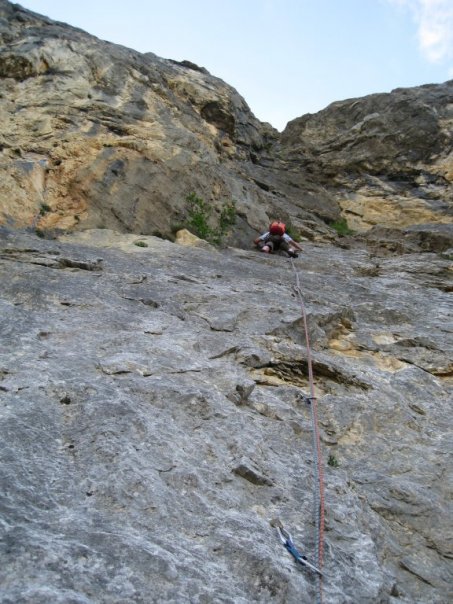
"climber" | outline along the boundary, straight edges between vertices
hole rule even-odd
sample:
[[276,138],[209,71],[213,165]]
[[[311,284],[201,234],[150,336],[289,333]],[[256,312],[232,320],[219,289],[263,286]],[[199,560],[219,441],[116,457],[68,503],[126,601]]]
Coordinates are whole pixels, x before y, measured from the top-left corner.
[[253,243],[264,253],[274,253],[275,251],[282,250],[286,252],[289,257],[297,258],[298,256],[296,250],[302,250],[301,246],[286,233],[286,226],[283,222],[279,221],[273,221],[269,226],[269,230],[258,237]]

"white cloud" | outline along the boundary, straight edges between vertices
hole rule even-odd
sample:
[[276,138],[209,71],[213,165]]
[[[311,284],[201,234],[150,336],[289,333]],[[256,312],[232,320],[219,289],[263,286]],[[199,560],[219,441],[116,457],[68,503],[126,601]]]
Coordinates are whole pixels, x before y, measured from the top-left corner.
[[407,8],[411,11],[418,28],[417,32],[420,50],[424,57],[429,61],[435,63],[439,63],[453,59],[453,0],[387,0],[392,4]]

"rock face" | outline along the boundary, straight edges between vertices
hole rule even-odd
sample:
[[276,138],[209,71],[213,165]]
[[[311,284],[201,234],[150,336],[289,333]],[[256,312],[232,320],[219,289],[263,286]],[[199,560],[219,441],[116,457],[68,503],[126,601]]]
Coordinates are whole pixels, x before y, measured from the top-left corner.
[[56,227],[68,229],[78,226],[114,226],[122,230],[171,234],[171,222],[189,192],[195,191],[213,203],[232,196],[241,201],[239,209],[244,216],[263,201],[264,194],[238,169],[230,157],[245,158],[253,147],[261,147],[276,135],[271,127],[259,124],[237,92],[220,80],[188,63],[179,64],[103,42],[78,30],[40,17],[2,0],[0,4],[0,31],[2,46],[0,61],[3,94],[1,98],[3,169],[1,197],[3,220],[18,225],[31,225],[43,203],[50,209],[38,222],[41,229]]
[[[314,553],[312,443],[309,409],[301,396],[308,392],[306,354],[299,303],[293,289],[295,275],[288,260],[237,249],[217,250],[182,246],[150,236],[123,235],[105,230],[80,232],[51,242],[26,233],[3,231],[0,248],[2,335],[0,374],[2,453],[2,565],[2,604],[160,602],[271,602],[288,604],[315,602],[313,577],[295,565],[269,522],[277,517],[292,534],[296,545],[311,558]],[[447,603],[452,582],[451,479],[452,451],[450,433],[452,354],[447,288],[448,260],[440,254],[410,254],[377,258],[363,249],[348,250],[310,243],[295,265],[300,277],[309,322],[325,469],[326,511],[324,602],[329,603]]]
[[104,42],[79,30],[35,14],[4,0],[0,0],[0,114],[2,125],[0,136],[0,223],[16,227],[33,226],[45,231],[104,228],[173,238],[176,226],[182,222],[186,196],[193,191],[218,210],[227,199],[236,201],[239,221],[230,242],[243,247],[275,215],[291,221],[293,228],[308,239],[329,240],[337,235],[327,225],[343,216],[354,230],[365,232],[378,225],[393,229],[432,224],[451,224],[453,161],[452,157],[453,83],[409,89],[336,103],[314,115],[307,115],[290,122],[282,134],[255,119],[246,103],[232,87],[189,61],[176,62]]
[[[312,490],[314,485],[306,345],[294,279],[298,273],[307,310],[319,411],[326,498],[324,604],[447,604],[453,600],[451,442],[452,359],[451,316],[453,82],[338,102],[321,112],[296,119],[281,134],[256,119],[236,90],[189,61],[178,63],[103,42],[83,32],[0,0],[0,294],[1,566],[1,604],[249,603],[307,604],[316,600],[314,577],[293,562],[272,525],[277,518],[292,533],[296,546],[313,561],[315,549]],[[237,228],[221,251],[183,230],[186,195],[195,192],[219,213],[225,200],[236,200]],[[295,264],[280,256],[265,256],[243,248],[276,215],[309,240]],[[359,234],[340,240],[330,225],[341,217]]]
[[358,230],[367,230],[374,226],[402,227],[431,223],[452,223],[453,142],[453,80],[443,85],[430,85],[409,89],[398,89],[389,94],[381,94],[335,103],[315,115],[304,116],[289,123],[282,137],[282,146],[288,159],[297,165],[301,163],[329,183],[338,187],[338,202],[351,226]]

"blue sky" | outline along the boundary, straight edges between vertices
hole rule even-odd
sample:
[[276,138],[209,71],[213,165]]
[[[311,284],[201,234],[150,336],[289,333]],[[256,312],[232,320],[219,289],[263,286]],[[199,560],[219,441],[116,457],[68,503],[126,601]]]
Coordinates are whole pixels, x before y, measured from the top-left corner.
[[258,118],[282,130],[288,121],[304,114],[319,111],[332,102],[379,92],[388,92],[395,88],[443,82],[453,78],[453,0],[80,0],[73,2],[58,0],[16,0],[24,7],[54,19],[79,27],[96,36],[144,52],[152,52],[163,58],[193,61],[236,88]]

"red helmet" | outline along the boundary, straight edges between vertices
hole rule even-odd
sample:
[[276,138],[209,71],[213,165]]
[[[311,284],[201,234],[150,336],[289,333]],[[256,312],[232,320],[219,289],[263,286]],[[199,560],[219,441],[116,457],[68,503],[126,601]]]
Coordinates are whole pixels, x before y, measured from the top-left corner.
[[278,235],[282,236],[285,232],[286,230],[286,226],[283,222],[279,221],[273,221],[269,226],[269,231],[271,235]]

